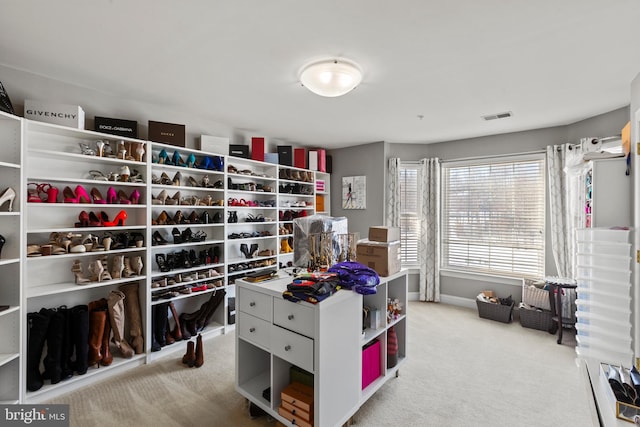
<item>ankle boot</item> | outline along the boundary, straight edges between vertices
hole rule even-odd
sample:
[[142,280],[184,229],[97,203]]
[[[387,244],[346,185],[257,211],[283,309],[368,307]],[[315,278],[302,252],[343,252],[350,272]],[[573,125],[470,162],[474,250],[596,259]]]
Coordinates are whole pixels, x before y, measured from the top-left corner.
[[196,359],[196,357],[194,347],[194,342],[192,341],[188,341],[187,344],[187,349],[185,354],[182,359],[182,364],[186,364],[190,367],[193,367],[195,363]]
[[27,390],[32,391],[38,391],[43,385],[43,381],[40,369],[40,361],[47,334],[49,318],[37,312],[27,314],[28,325],[27,336],[27,385]]
[[88,305],[77,305],[71,309],[71,316],[70,320],[71,326],[71,337],[75,353],[74,370],[80,375],[86,374],[88,367],[88,344],[89,320]]
[[124,255],[117,255],[113,257],[113,262],[111,275],[113,279],[119,279],[122,277],[122,273],[124,269]]
[[120,351],[123,357],[130,358],[133,356],[134,352],[124,338],[125,324],[125,315],[124,300],[125,296],[123,292],[116,290],[110,292],[108,299],[108,305],[109,317],[113,335],[113,342]]
[[175,323],[175,326],[172,332],[172,335],[175,340],[175,341],[179,341],[183,339],[182,335],[180,322],[174,305],[173,302],[169,302],[168,305]]
[[[133,274],[131,266],[131,262],[129,257],[124,257],[123,260],[123,267],[122,274],[121,274],[123,278],[128,278],[132,276]],[[126,301],[125,304],[126,306]]]
[[165,304],[156,304],[153,308],[155,315],[155,323],[151,326],[153,326],[153,332],[157,343],[163,348],[167,343],[166,339],[167,317],[167,309]]
[[134,348],[136,354],[142,354],[144,351],[144,339],[142,333],[142,321],[138,293],[138,283],[132,283],[130,284],[123,285],[118,288],[126,295],[125,303],[126,315],[126,327],[125,331],[129,334],[131,346]]
[[196,340],[195,357],[195,359],[194,366],[198,368],[202,366],[204,364],[203,345],[202,341],[202,337],[199,333]]
[[44,368],[43,378],[51,380],[51,384],[56,384],[60,382],[62,378],[61,361],[62,348],[64,336],[64,316],[55,309],[43,309],[39,310],[41,314],[49,318],[49,325],[47,331],[47,352],[43,362]]

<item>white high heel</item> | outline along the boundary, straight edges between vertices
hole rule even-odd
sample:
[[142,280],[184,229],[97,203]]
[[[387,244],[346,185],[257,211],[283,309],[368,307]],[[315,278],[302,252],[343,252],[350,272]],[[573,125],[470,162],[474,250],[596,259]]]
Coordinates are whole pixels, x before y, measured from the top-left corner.
[[14,199],[15,201],[16,194],[14,189],[10,187],[9,186],[0,196],[0,206],[1,208],[4,204],[4,203],[8,201],[9,203],[9,207],[8,211],[12,213],[13,203]]

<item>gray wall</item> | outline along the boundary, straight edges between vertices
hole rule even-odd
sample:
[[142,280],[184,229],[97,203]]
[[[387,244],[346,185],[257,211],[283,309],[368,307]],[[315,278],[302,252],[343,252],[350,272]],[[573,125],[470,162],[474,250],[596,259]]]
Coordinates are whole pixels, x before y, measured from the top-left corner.
[[[629,107],[625,107],[570,125],[461,140],[427,144],[403,144],[385,143],[385,155],[377,167],[370,166],[370,169],[384,176],[388,157],[398,157],[404,160],[416,160],[429,157],[438,157],[443,161],[474,157],[495,156],[545,150],[548,145],[570,142],[578,142],[581,137],[605,137],[619,134],[623,126],[629,119]],[[520,300],[520,289],[512,284],[496,283],[489,278],[483,280],[446,276],[442,275],[441,280],[441,293],[447,297],[473,299],[481,290],[492,289],[502,296],[513,295],[514,299]],[[339,176],[352,174],[351,167],[363,163],[363,158],[370,159],[371,144],[332,151],[334,162],[334,173],[332,179],[332,189],[340,188],[338,182],[334,182]],[[361,221],[377,219],[384,222],[384,216],[378,216],[371,212],[371,218],[361,214],[355,215],[353,211],[339,211],[349,219],[349,228],[361,230],[378,223],[371,222],[367,224]],[[546,274],[551,275],[556,274],[556,268],[550,249],[550,244],[547,244],[545,263]],[[418,292],[418,277],[412,274],[409,281],[409,292]],[[550,242],[549,214],[547,209],[546,240]],[[371,207],[384,209],[384,201]],[[339,200],[332,198],[332,206],[339,206]],[[340,158],[340,164],[336,163],[336,158]],[[371,179],[368,174],[367,180]]]

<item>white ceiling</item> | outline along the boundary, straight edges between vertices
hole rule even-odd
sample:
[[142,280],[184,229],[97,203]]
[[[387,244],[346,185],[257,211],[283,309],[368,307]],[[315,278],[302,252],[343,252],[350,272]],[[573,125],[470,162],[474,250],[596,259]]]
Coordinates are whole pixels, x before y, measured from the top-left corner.
[[[0,64],[136,101],[165,106],[209,120],[301,145],[321,145],[328,148],[380,141],[418,143],[442,141],[567,124],[628,105],[630,82],[640,70],[640,0],[333,0],[315,1],[289,0],[184,1],[166,0],[56,0],[0,0]],[[312,94],[297,83],[297,70],[311,59],[330,56],[346,57],[358,62],[364,71],[364,81],[356,90],[340,98],[323,98]],[[511,111],[512,118],[485,122],[481,115]]]

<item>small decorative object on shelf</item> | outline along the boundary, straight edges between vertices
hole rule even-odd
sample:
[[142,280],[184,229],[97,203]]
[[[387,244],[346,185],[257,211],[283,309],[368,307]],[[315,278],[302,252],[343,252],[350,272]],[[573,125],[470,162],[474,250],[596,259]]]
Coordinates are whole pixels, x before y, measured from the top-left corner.
[[390,322],[399,318],[402,313],[402,303],[397,299],[393,299],[387,298],[387,322]]

